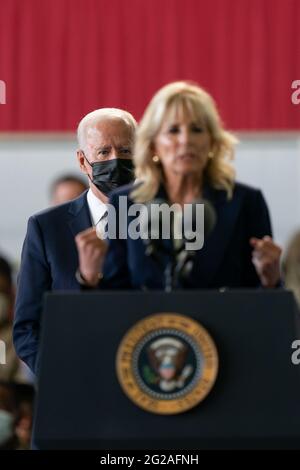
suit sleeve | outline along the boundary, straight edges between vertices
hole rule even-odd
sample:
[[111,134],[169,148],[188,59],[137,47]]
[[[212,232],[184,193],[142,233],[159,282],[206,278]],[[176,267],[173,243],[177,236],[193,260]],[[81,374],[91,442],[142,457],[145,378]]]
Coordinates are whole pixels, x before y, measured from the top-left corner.
[[23,246],[22,253],[20,271],[18,277],[18,281],[15,310],[15,314],[13,332],[13,338],[16,351],[18,355],[29,367],[36,374],[36,366],[38,350],[43,296],[46,291],[51,289],[51,278],[50,267],[47,261],[45,251],[43,238],[41,229],[37,219],[33,215],[28,222],[27,232]]
[[249,210],[251,224],[250,231],[252,230],[253,234],[252,236],[259,238],[261,238],[267,235],[272,236],[272,230],[270,216],[267,204],[261,191],[257,190],[250,205]]

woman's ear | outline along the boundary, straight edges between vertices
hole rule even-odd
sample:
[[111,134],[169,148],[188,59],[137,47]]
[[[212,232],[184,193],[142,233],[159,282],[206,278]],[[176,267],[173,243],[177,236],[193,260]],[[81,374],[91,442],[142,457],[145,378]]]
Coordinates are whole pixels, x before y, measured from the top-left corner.
[[152,141],[149,147],[150,150],[153,155],[156,154],[156,147],[154,141]]
[[211,140],[209,154],[209,158],[213,158],[214,157],[218,154],[219,150],[219,145],[215,142],[212,141],[212,138]]

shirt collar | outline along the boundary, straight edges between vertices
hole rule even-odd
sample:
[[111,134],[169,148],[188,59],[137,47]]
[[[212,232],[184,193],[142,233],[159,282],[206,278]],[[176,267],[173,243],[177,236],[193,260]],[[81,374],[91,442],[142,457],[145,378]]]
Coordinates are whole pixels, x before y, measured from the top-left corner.
[[94,194],[91,189],[89,189],[87,195],[87,201],[92,221],[93,225],[95,226],[101,219],[104,215],[107,210],[106,204],[104,203],[98,198]]

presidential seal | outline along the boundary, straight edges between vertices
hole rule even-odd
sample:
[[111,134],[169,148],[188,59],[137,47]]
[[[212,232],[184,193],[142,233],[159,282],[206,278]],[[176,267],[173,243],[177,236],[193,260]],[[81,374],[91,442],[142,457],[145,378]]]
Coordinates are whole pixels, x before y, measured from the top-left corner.
[[116,366],[118,380],[125,394],[137,405],[147,411],[159,414],[177,414],[188,410],[200,403],[207,395],[213,386],[216,379],[218,368],[218,356],[215,344],[206,329],[193,319],[176,313],[158,313],[145,318],[132,327],[122,340],[117,353]]

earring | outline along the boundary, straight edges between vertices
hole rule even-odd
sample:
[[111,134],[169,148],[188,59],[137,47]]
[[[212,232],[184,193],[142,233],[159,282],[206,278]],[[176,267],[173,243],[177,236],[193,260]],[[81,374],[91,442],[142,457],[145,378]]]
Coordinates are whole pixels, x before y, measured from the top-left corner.
[[211,150],[208,154],[208,158],[212,159],[214,156],[214,154]]
[[153,162],[157,164],[158,162],[159,164],[160,160],[158,156],[156,155],[155,154],[152,158]]

